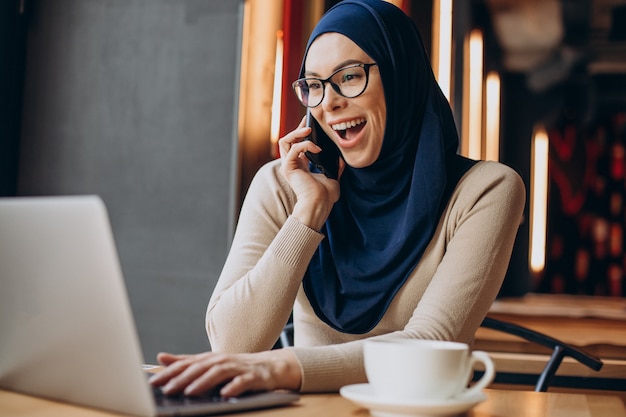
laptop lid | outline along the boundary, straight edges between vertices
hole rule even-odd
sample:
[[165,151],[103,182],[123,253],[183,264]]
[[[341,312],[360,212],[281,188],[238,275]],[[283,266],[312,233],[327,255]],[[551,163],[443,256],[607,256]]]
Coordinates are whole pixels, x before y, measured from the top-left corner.
[[153,394],[142,368],[143,358],[105,205],[98,196],[73,196],[69,197],[34,197],[0,198],[0,336],[0,388],[11,390],[81,405],[141,416],[207,414],[265,407],[293,402],[298,396],[294,393],[264,393],[255,403],[254,396],[202,406],[197,400],[190,404],[168,403],[157,411]]
[[0,276],[3,280],[0,295],[0,387],[7,389],[82,405],[142,416],[152,416],[156,414],[152,396],[140,367],[143,360],[105,207],[99,197],[89,196],[0,199]]

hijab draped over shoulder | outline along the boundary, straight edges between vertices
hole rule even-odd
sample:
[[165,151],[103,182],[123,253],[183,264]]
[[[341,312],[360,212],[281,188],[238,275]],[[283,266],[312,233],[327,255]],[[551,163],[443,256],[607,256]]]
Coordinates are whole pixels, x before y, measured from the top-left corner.
[[[333,7],[323,16],[311,35],[306,50],[317,37],[327,32],[337,32],[351,39],[378,64],[386,100],[387,122],[380,156],[371,166],[356,169],[347,166],[340,180],[341,194],[322,230],[326,237],[316,251],[303,280],[304,290],[317,316],[331,327],[342,332],[357,334],[369,332],[379,322],[395,295],[415,268],[432,237],[443,209],[460,177],[473,162],[457,155],[458,137],[450,107],[436,82],[418,30],[411,19],[395,6],[380,0],[344,0]],[[304,74],[306,53],[300,74]]]

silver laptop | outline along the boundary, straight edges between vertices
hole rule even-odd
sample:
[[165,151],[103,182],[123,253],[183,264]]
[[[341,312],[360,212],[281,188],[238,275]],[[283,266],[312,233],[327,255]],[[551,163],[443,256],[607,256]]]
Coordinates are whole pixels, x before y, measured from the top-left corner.
[[142,368],[142,354],[105,205],[98,196],[76,196],[72,197],[34,197],[0,198],[0,388],[91,407],[140,416],[199,415],[215,414],[290,404],[299,397],[296,393],[278,391],[244,396],[234,399],[169,397],[156,399]]

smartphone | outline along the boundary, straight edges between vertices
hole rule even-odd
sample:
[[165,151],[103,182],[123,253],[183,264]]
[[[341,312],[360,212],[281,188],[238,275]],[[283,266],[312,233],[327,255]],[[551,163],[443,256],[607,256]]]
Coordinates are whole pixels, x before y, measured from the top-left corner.
[[340,153],[336,145],[322,130],[312,115],[309,109],[307,109],[306,118],[306,126],[311,127],[311,134],[304,140],[310,140],[322,149],[320,153],[304,152],[311,163],[312,167],[329,178],[334,179],[338,179],[338,165]]

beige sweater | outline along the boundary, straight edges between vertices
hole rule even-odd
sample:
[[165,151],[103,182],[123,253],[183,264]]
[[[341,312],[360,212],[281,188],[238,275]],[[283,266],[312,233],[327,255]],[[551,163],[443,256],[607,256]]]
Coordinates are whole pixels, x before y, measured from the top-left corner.
[[298,358],[302,367],[302,392],[335,391],[342,386],[366,381],[362,358],[362,339],[393,333],[402,337],[451,340],[472,343],[474,334],[498,293],[507,268],[525,202],[525,189],[522,180],[512,169],[496,162],[478,162],[462,177],[452,195],[430,243],[415,270],[396,296],[379,324],[367,334],[355,335],[338,332],[319,320],[312,310],[301,284],[307,265],[324,236],[300,223],[291,216],[296,197],[279,171],[280,161],[276,160],[261,168],[250,186],[241,214],[230,252],[207,309],[206,328],[213,351],[230,352],[253,352],[272,348],[293,309],[295,346],[291,348]]

